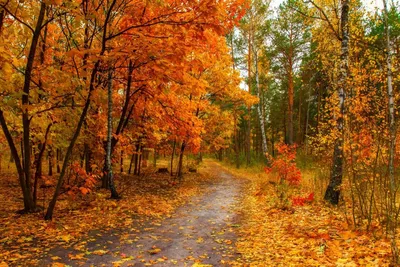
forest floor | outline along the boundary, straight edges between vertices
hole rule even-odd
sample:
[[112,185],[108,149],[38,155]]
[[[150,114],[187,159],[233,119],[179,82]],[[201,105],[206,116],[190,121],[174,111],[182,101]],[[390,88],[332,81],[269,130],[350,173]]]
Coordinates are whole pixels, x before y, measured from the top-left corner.
[[[0,197],[2,201],[0,211],[0,266],[135,266],[164,265],[191,266],[202,262],[216,266],[232,261],[238,256],[235,252],[235,240],[236,214],[234,210],[240,198],[244,180],[236,178],[211,162],[207,162],[198,173],[185,175],[183,183],[177,184],[166,174],[152,174],[139,177],[120,177],[120,188],[123,198],[117,201],[108,199],[108,191],[94,192],[84,196],[75,196],[63,195],[60,199],[54,220],[48,223],[42,219],[43,214],[18,215],[14,212],[19,209],[20,201],[18,194],[18,186],[16,182],[9,182],[0,185]],[[42,201],[51,192],[44,192],[39,196]]]
[[390,244],[380,233],[379,225],[373,234],[354,229],[347,222],[343,213],[318,201],[286,210],[276,208],[275,187],[260,171],[253,173],[245,169],[238,170],[226,167],[207,159],[197,174],[187,174],[183,183],[176,185],[165,176],[155,174],[123,180],[119,184],[124,196],[120,201],[108,200],[108,192],[92,193],[85,197],[72,200],[65,195],[60,201],[55,220],[51,222],[42,221],[40,214],[24,215],[15,215],[16,205],[20,200],[15,196],[6,198],[10,185],[0,185],[0,198],[3,202],[0,209],[0,267],[13,266],[219,266],[388,266],[390,258]]

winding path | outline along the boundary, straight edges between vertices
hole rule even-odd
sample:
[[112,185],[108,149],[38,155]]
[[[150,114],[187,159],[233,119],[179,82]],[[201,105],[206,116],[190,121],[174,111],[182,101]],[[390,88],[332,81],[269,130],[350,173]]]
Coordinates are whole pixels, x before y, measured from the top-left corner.
[[72,249],[55,249],[49,252],[47,258],[42,261],[42,266],[51,266],[54,257],[59,257],[58,262],[62,262],[71,266],[148,266],[152,265],[161,266],[192,266],[196,261],[206,265],[219,266],[229,265],[230,261],[240,256],[235,253],[235,238],[234,227],[240,226],[236,224],[237,217],[234,210],[240,196],[243,185],[243,181],[234,177],[225,171],[215,163],[207,161],[207,171],[216,178],[213,183],[204,185],[206,190],[203,195],[194,197],[186,204],[177,209],[175,213],[170,217],[158,222],[148,222],[126,230],[116,230],[104,232],[94,231],[86,243],[85,248],[87,252],[83,255],[84,259],[71,259],[68,254],[79,255],[79,251]]

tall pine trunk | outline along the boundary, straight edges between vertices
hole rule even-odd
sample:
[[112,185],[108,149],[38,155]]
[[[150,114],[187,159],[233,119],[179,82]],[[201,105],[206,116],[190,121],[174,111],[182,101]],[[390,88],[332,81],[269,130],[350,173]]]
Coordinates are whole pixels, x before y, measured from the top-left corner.
[[288,130],[288,140],[287,140],[289,145],[292,145],[294,140],[293,135],[294,137],[293,128],[293,116],[294,96],[294,84],[293,75],[292,62],[289,63],[288,80]]

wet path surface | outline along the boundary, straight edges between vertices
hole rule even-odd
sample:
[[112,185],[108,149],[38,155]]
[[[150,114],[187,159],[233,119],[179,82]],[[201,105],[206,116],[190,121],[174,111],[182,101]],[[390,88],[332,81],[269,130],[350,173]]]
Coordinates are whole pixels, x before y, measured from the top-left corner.
[[48,256],[41,262],[41,266],[51,266],[56,262],[74,266],[191,266],[195,263],[208,264],[214,266],[221,266],[228,265],[230,261],[240,256],[235,253],[235,239],[234,228],[238,226],[236,221],[235,206],[240,198],[243,181],[232,176],[216,164],[211,162],[208,169],[209,173],[216,177],[215,182],[205,185],[206,192],[202,195],[193,198],[186,204],[177,209],[171,217],[157,221],[138,223],[134,226],[126,229],[117,229],[109,231],[95,231],[91,233],[89,239],[81,241],[70,248],[56,248],[49,252]]

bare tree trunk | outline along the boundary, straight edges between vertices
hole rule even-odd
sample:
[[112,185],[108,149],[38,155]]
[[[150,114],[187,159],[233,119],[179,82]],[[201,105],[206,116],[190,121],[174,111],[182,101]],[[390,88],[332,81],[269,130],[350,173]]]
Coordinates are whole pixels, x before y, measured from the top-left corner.
[[387,84],[388,104],[389,132],[390,136],[389,143],[389,183],[390,189],[388,218],[389,220],[389,233],[391,238],[392,258],[392,262],[393,266],[398,266],[399,262],[399,253],[396,240],[397,219],[396,196],[397,187],[395,178],[394,167],[394,160],[396,144],[396,131],[395,120],[394,99],[394,95],[392,82],[393,78],[392,69],[392,61],[391,54],[392,48],[390,40],[390,31],[388,19],[388,9],[386,0],[383,0],[384,10],[384,19],[386,39],[386,53],[387,75]]
[[335,140],[330,181],[325,193],[324,199],[335,205],[338,205],[340,194],[340,187],[342,183],[343,171],[343,164],[344,124],[345,105],[346,81],[348,76],[349,46],[349,41],[350,37],[349,30],[349,0],[342,0],[341,5],[341,33],[342,31],[341,50],[340,65],[338,87],[339,106],[340,114],[336,118],[337,128],[339,136]]

